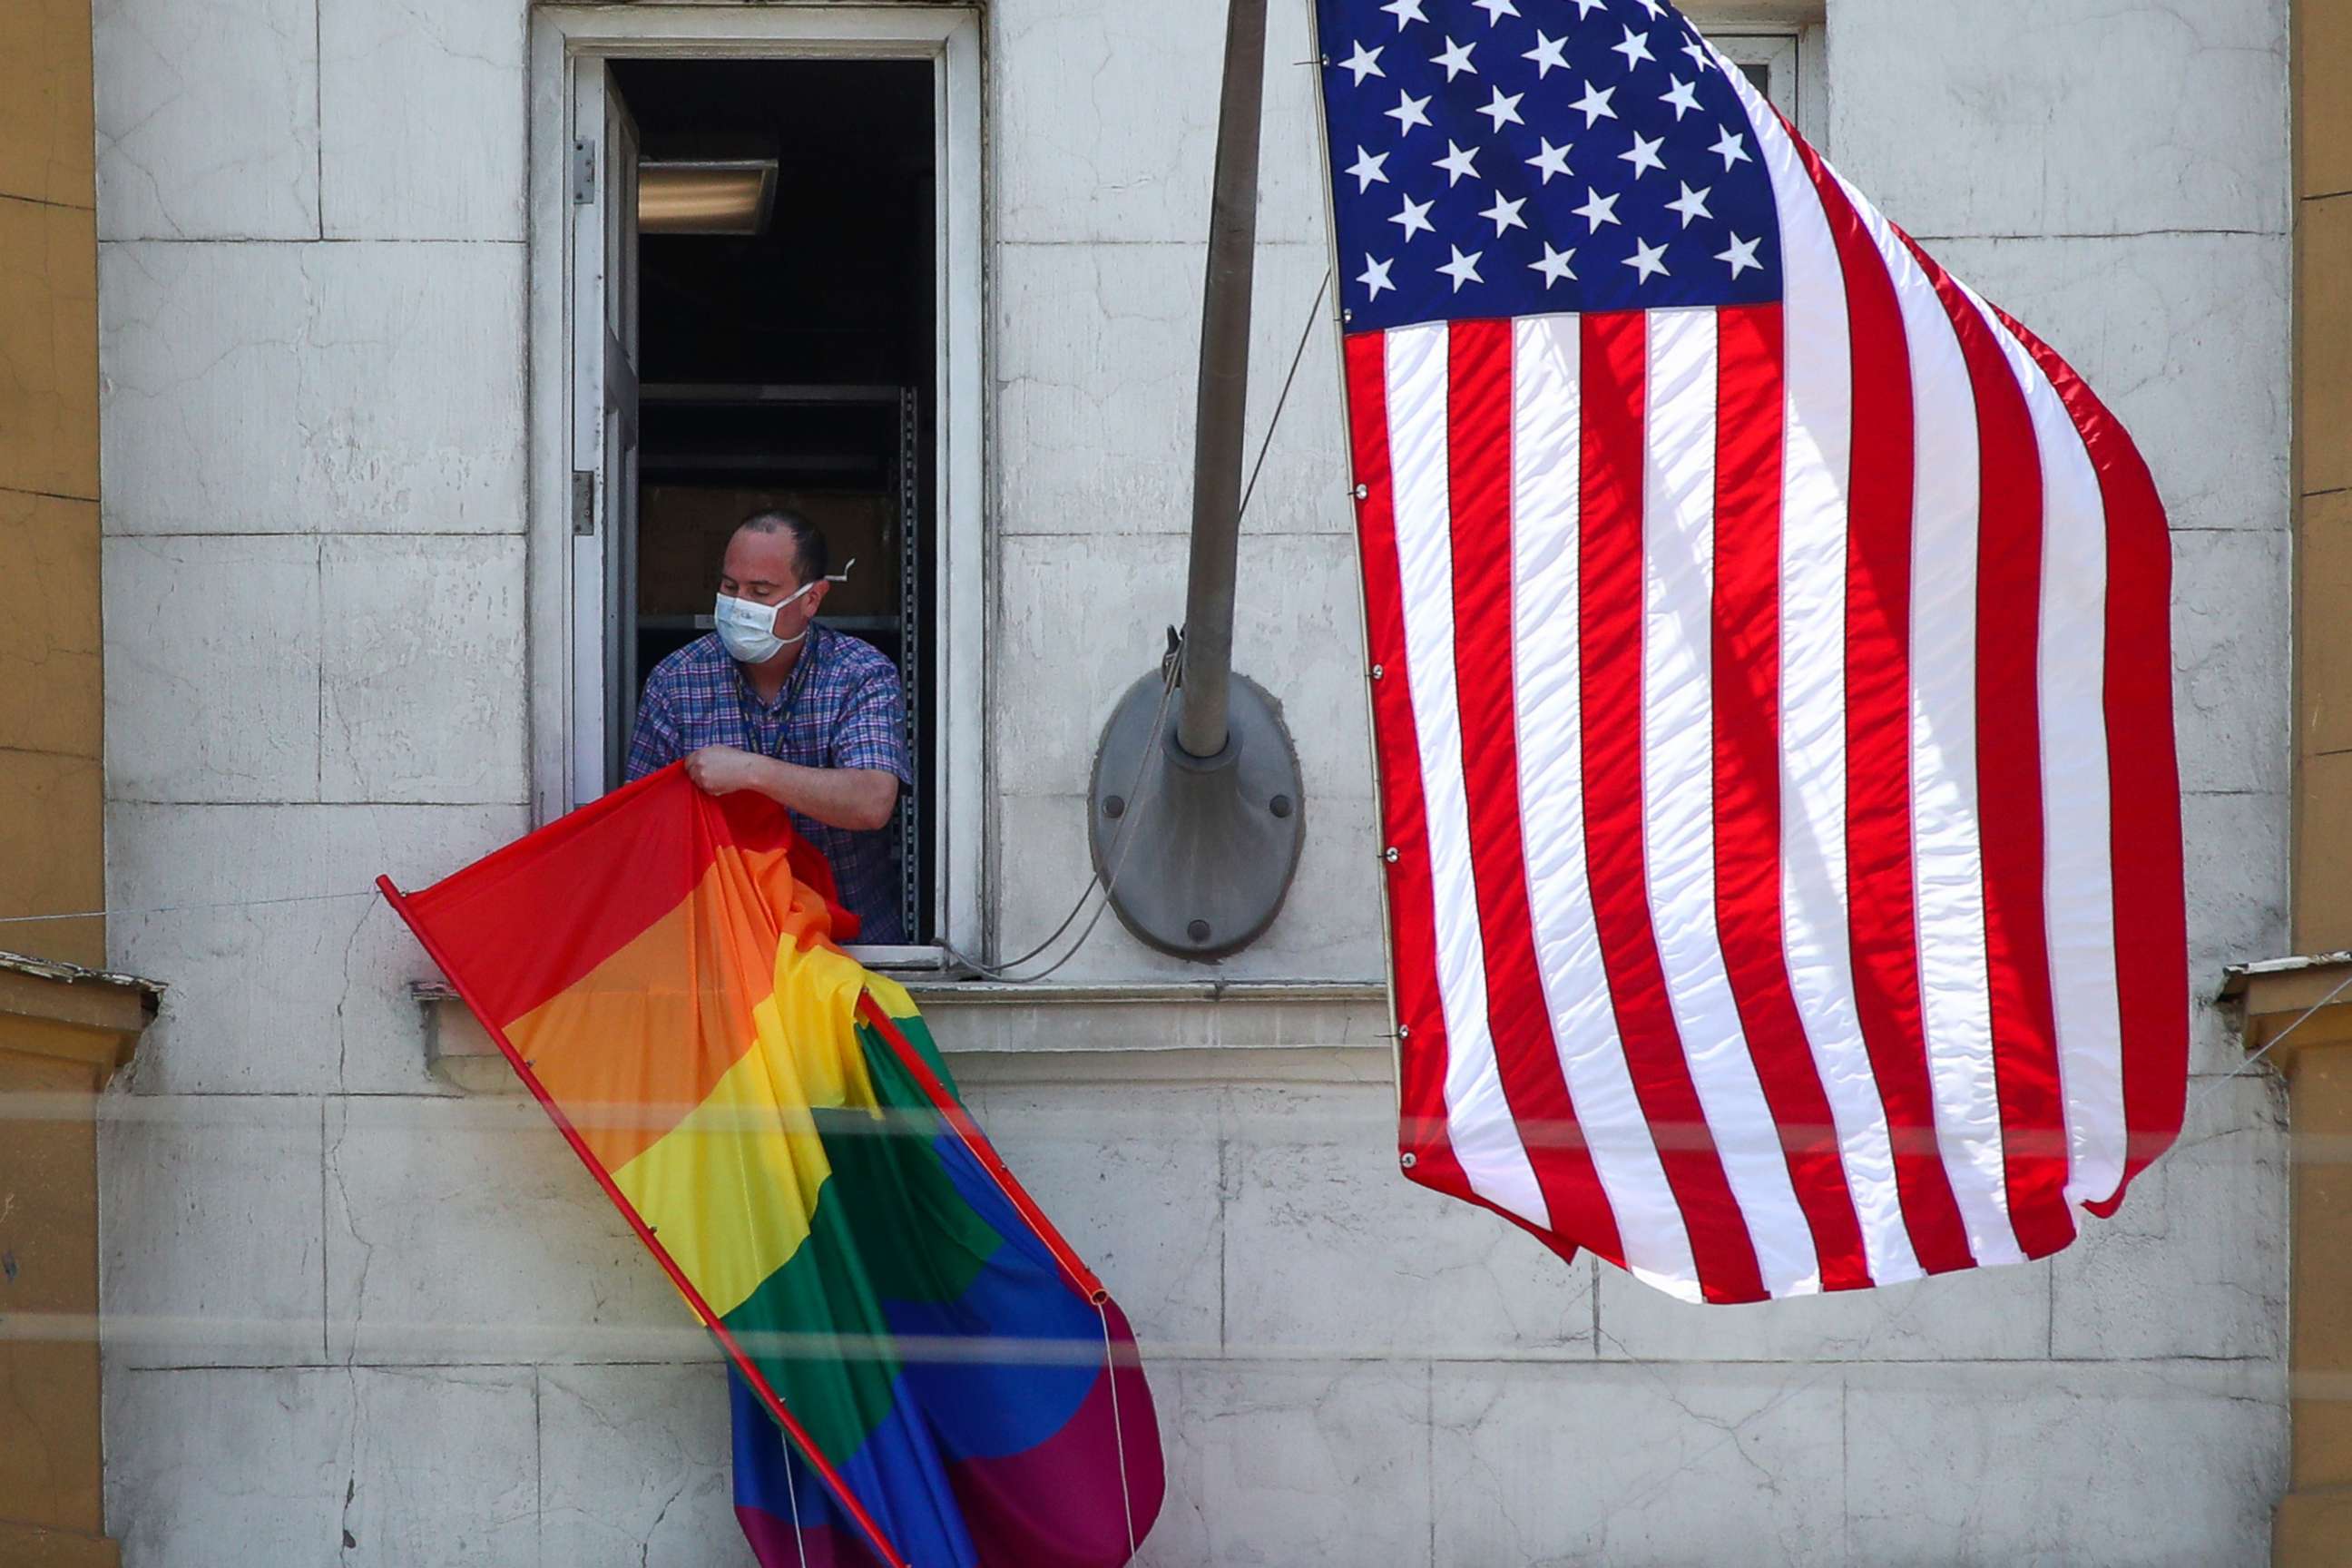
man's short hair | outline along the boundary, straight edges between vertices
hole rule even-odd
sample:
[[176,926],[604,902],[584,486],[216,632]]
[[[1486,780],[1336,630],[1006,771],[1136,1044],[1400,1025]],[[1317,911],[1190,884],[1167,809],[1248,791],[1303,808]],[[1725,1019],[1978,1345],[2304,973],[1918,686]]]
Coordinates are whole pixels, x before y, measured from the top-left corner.
[[788,509],[764,509],[749,515],[739,524],[738,531],[771,535],[780,533],[789,534],[793,542],[794,568],[802,586],[825,576],[830,570],[830,548],[825,536],[807,517]]

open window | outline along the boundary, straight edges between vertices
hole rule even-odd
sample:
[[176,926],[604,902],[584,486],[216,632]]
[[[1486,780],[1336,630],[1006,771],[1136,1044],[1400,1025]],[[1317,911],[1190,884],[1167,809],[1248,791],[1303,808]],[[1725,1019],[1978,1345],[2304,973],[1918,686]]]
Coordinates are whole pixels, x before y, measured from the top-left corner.
[[1754,87],[1797,126],[1801,133],[1816,147],[1827,152],[1827,82],[1824,26],[1822,23],[1771,25],[1709,20],[1702,11],[1693,16],[1716,47],[1746,73]]
[[913,784],[890,830],[893,881],[907,944],[859,952],[869,963],[936,963],[943,943],[978,948],[980,590],[976,27],[968,13],[844,8],[714,16],[705,8],[644,6],[616,17],[541,13],[534,47],[569,88],[562,110],[562,279],[534,252],[535,341],[551,287],[561,294],[566,354],[562,383],[535,352],[536,442],[562,414],[561,482],[542,486],[562,514],[561,584],[535,565],[534,636],[562,638],[562,685],[548,679],[556,658],[537,657],[541,717],[535,749],[541,815],[553,816],[618,784],[645,679],[663,658],[708,633],[719,558],[737,521],[780,505],[802,512],[825,531],[836,570],[854,558],[855,571],[827,595],[823,624],[874,647],[898,669]]

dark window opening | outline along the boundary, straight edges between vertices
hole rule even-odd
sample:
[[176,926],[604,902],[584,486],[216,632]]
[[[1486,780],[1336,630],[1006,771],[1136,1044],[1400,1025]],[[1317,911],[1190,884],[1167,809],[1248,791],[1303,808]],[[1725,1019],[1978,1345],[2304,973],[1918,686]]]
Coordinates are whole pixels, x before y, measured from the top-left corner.
[[855,557],[854,574],[828,593],[824,624],[872,644],[898,666],[906,692],[908,753],[917,784],[900,800],[895,853],[908,942],[928,944],[938,931],[929,804],[936,798],[939,720],[929,627],[936,625],[936,219],[933,67],[927,60],[615,60],[610,69],[637,126],[645,165],[698,163],[721,170],[775,165],[757,233],[643,232],[638,243],[638,486],[629,626],[620,628],[630,719],[646,676],[665,656],[708,632],[719,558],[733,525],[752,510],[784,505],[806,513],[826,532],[835,570]]

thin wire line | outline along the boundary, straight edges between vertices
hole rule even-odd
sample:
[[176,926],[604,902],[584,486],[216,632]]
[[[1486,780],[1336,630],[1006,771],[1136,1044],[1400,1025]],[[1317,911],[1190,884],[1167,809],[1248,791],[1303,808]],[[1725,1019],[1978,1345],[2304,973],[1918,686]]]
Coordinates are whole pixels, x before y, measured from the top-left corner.
[[373,888],[365,890],[318,895],[292,896],[248,900],[208,901],[131,909],[105,909],[59,913],[0,918],[0,924],[30,923],[179,912],[194,910],[246,908],[376,898],[378,893]]
[[801,1568],[807,1568],[806,1542],[797,1501],[796,1481],[793,1473],[796,1461],[787,1439],[784,1455],[784,1467],[796,1546]]
[[1317,322],[1318,314],[1331,279],[1331,270],[1327,268],[1308,312],[1306,322],[1241,500],[1237,518],[1245,515],[1298,369]]
[[2210,1082],[2199,1093],[2192,1109],[2200,1110],[2233,1080],[2257,1066],[2306,1022],[2352,988],[2352,973],[2348,973],[2328,993],[2308,1007],[2266,1045],[2229,1073]]
[[1107,1309],[1104,1303],[1097,1300],[1095,1304],[1103,1327],[1106,1368],[1109,1383],[1114,1425],[1115,1448],[1120,1480],[1129,1557],[1130,1561],[1135,1556],[1139,1544],[1136,1534],[1124,1442],[1123,1424],[1119,1409],[1118,1374],[1114,1358]]
[[[1102,918],[1147,802],[1138,795],[1149,761],[1149,746],[1158,743],[1168,704],[1177,685],[1181,662],[1171,664],[1160,704],[1128,795],[1132,804],[1118,834],[1118,852],[1108,881],[1097,872],[1053,932],[1022,956],[992,966],[968,957],[943,942],[939,944],[952,961],[987,977],[1013,984],[1033,984],[1045,980],[1072,961],[1083,949]],[[1236,525],[1245,516],[1313,331],[1333,274],[1327,267],[1315,295],[1236,511]],[[1045,969],[1034,974],[1016,976],[1008,973],[1047,951],[1069,928],[1098,889],[1105,897],[1067,952]]]

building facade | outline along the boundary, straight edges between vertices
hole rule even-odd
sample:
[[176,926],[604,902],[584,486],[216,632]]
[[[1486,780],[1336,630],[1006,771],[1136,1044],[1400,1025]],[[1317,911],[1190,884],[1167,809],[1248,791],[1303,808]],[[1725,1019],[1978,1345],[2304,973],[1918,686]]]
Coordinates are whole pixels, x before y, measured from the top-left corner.
[[[604,616],[659,397],[609,421],[616,387],[676,389],[649,260],[642,321],[603,244],[622,148],[696,95],[646,62],[884,60],[922,68],[912,191],[932,220],[918,280],[873,309],[923,330],[872,378],[917,386],[929,587],[898,612],[929,637],[929,936],[1003,958],[1045,934],[1086,884],[1087,781],[1102,721],[1181,614],[1192,371],[1223,8],[1217,5],[527,5],[523,0],[98,0],[94,12],[98,480],[26,484],[97,506],[103,581],[105,960],[170,987],[136,1061],[100,1103],[105,1525],[129,1564],[737,1563],[720,1369],[652,1265],[529,1101],[510,1091],[371,881],[429,882],[601,788],[625,623]],[[2305,702],[2293,687],[2294,546],[2343,489],[2296,405],[2295,234],[2316,244],[2339,163],[2291,155],[2291,67],[2352,52],[2340,24],[2292,26],[2287,0],[2119,7],[2084,0],[1726,0],[1691,14],[1741,46],[1842,169],[1958,273],[2051,340],[2115,405],[2147,453],[2170,509],[2197,1031],[2189,1129],[2116,1218],[2049,1263],[1820,1301],[1693,1310],[1402,1182],[1394,1167],[1372,773],[1333,331],[1315,325],[1243,532],[1236,662],[1283,702],[1305,770],[1306,855],[1286,910],[1265,940],[1213,970],[1152,953],[1107,920],[1073,963],[1035,987],[923,981],[918,991],[983,1124],[1137,1322],[1161,1407],[1171,1497],[1144,1559],[1159,1563],[2262,1562],[2282,1499],[2343,1484],[2305,1435],[2337,1407],[2290,1381],[2288,1099],[2219,998],[2228,965],[2316,950],[2326,861],[2352,859],[2328,796],[2342,710],[2315,708],[2323,556],[2304,553]],[[1272,21],[1250,430],[1263,432],[1328,263],[1307,0],[1276,0]],[[837,213],[782,201],[795,266],[845,245]],[[2301,363],[2343,354],[2306,295]]]

